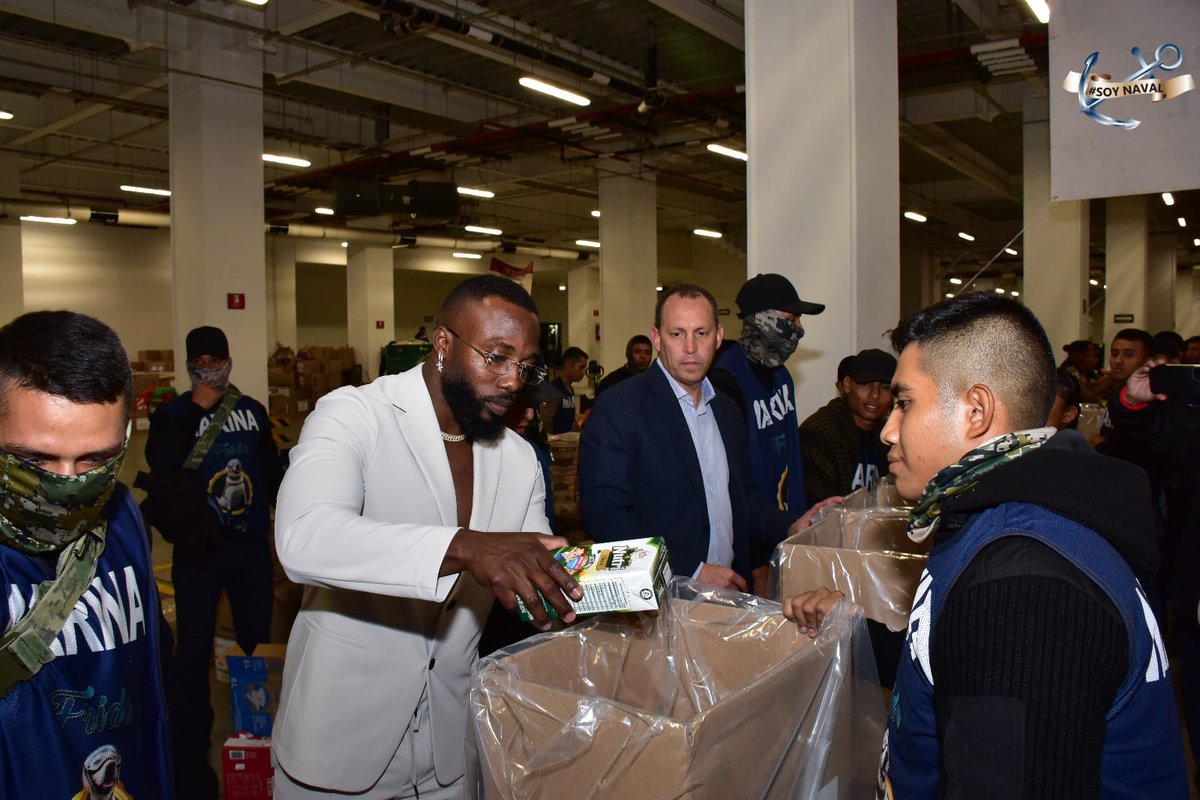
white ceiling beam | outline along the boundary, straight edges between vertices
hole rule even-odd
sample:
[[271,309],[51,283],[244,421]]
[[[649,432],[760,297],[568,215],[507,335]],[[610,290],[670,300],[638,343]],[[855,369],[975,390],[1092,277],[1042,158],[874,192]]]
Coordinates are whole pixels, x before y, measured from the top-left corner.
[[959,140],[936,124],[917,125],[902,119],[899,127],[900,137],[930,156],[975,181],[1018,203],[1022,202],[1020,187],[1001,167]]
[[654,5],[687,22],[702,31],[740,50],[745,51],[744,14],[740,3],[728,2],[722,3],[715,0],[650,0]]

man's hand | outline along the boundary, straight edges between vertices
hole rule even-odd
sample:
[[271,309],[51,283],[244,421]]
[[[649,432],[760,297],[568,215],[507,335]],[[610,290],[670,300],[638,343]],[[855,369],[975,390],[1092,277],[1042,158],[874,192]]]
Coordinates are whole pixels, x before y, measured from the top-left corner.
[[841,496],[834,496],[823,500],[813,505],[797,520],[791,525],[788,531],[788,536],[792,536],[804,529],[808,528],[823,509],[833,506],[840,505],[845,499]]
[[192,388],[191,401],[206,410],[210,410],[222,400],[224,392],[207,383],[195,383]]
[[748,594],[748,587],[744,579],[732,569],[711,564],[703,563],[696,577],[697,581],[719,588],[732,590]]
[[1126,401],[1132,404],[1139,404],[1148,403],[1154,400],[1166,400],[1167,396],[1163,394],[1156,394],[1151,390],[1149,373],[1152,368],[1167,362],[1165,358],[1158,357],[1152,359],[1131,374],[1126,383],[1124,394]]
[[443,561],[441,575],[466,571],[482,586],[493,593],[507,611],[516,612],[518,595],[533,617],[532,624],[543,632],[550,629],[550,619],[543,606],[542,596],[564,623],[571,623],[576,616],[563,593],[577,601],[583,598],[583,590],[561,563],[553,558],[549,551],[567,544],[564,538],[528,533],[500,533],[475,531],[463,528],[454,536]]
[[782,604],[783,612],[786,618],[796,621],[801,630],[811,638],[815,638],[826,615],[845,597],[841,591],[832,591],[822,586],[814,590],[785,598]]

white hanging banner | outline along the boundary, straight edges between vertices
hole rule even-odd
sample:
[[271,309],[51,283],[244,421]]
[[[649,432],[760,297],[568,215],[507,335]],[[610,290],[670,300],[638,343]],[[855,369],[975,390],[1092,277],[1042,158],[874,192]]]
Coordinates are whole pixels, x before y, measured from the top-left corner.
[[1194,156],[1200,136],[1200,92],[1194,92],[1200,69],[1200,3],[1193,0],[1056,0],[1051,17],[1049,47],[1051,79],[1050,114],[1052,195],[1057,201],[1144,194],[1200,188],[1200,160]]

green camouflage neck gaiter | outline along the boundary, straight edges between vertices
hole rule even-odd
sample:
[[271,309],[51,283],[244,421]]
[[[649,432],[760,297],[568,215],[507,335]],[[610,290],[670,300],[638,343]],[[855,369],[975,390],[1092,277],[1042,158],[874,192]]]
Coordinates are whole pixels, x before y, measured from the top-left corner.
[[765,367],[772,368],[780,366],[792,355],[804,333],[803,327],[789,318],[783,312],[769,309],[746,316],[743,320],[743,327],[739,342],[748,360]]
[[0,541],[28,554],[36,555],[57,552],[90,531],[104,524],[103,511],[115,488],[116,477],[125,454],[123,451],[101,467],[73,476],[66,476],[46,471],[8,452],[0,451]]

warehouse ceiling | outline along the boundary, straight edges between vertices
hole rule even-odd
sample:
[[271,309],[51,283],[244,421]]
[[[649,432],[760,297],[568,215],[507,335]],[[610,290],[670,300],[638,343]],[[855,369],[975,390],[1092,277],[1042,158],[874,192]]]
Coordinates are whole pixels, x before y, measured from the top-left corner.
[[[744,0],[272,0],[264,7],[220,0],[0,0],[0,108],[15,115],[0,122],[0,150],[19,156],[21,191],[26,198],[87,203],[95,207],[168,209],[170,200],[122,192],[121,184],[169,186],[168,86],[189,26],[204,21],[220,27],[237,46],[261,53],[265,150],[309,159],[308,169],[263,165],[268,219],[455,234],[468,223],[503,229],[506,239],[575,249],[575,239],[597,239],[597,179],[629,168],[656,176],[660,233],[715,227],[726,233],[726,246],[744,249],[746,196],[744,164],[707,151],[710,142],[745,150]],[[968,271],[1002,253],[992,269],[1019,270],[1020,259],[1001,252],[1022,227],[1022,108],[1048,90],[1047,27],[1035,21],[1020,0],[898,0],[901,195],[896,210],[919,209],[929,221],[901,225],[904,247],[934,254],[942,271]],[[333,205],[334,182],[357,179],[392,184],[440,180],[495,192],[494,199],[462,197],[457,217],[445,220],[315,215],[314,208]],[[1181,264],[1196,259],[1191,243],[1200,226],[1180,232],[1176,216],[1200,217],[1200,192],[1178,193],[1174,209],[1152,200],[1152,231],[1179,233]],[[591,97],[584,109],[523,88],[517,79],[531,74]],[[1103,214],[1094,228],[1096,265],[1103,267]],[[960,230],[976,236],[970,245],[957,236]]]

